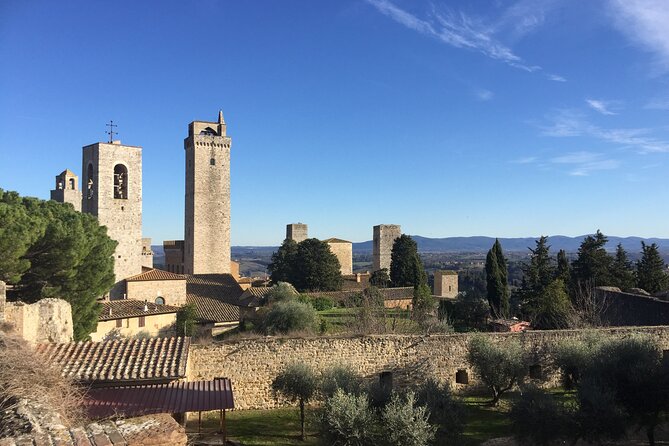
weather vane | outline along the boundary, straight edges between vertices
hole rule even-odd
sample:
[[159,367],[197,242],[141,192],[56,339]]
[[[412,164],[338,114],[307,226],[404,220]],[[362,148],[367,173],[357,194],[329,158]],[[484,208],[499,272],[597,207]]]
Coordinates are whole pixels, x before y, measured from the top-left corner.
[[113,120],[110,120],[110,123],[105,125],[110,128],[110,130],[105,132],[110,136],[109,141],[109,143],[112,143],[114,139],[114,135],[119,133],[114,131],[114,127],[118,127],[117,125],[113,124]]

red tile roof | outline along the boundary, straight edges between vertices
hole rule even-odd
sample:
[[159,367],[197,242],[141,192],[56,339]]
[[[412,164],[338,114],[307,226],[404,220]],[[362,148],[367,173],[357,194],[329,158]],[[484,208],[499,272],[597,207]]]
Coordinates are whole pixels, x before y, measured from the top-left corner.
[[191,275],[187,276],[187,294],[186,299],[188,304],[194,304],[196,308],[196,316],[200,321],[211,322],[232,322],[239,321],[239,299],[243,292],[243,290],[231,274],[204,274],[202,275]]
[[126,281],[151,281],[174,280],[186,280],[186,275],[177,274],[162,270],[156,269],[151,268],[137,275],[127,278]]
[[161,305],[137,300],[127,299],[107,301],[102,303],[102,308],[98,320],[103,321],[153,315],[161,314],[176,313],[179,309],[179,307],[167,305]]
[[54,363],[61,367],[63,376],[82,382],[89,383],[100,382],[111,383],[138,382],[136,381],[163,382],[184,378],[186,374],[186,366],[190,342],[190,338],[150,338],[146,339],[129,339],[101,342],[83,342],[60,344],[42,344],[37,346],[36,351],[46,362]]

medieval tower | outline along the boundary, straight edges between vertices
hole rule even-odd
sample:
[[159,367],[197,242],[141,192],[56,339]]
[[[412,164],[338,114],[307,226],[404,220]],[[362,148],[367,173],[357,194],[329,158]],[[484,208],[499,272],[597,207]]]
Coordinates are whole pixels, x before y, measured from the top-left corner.
[[82,211],[96,216],[100,225],[106,226],[108,236],[118,242],[114,255],[114,270],[116,283],[109,294],[111,299],[122,298],[124,291],[124,279],[142,272],[142,147],[121,145],[120,140],[108,143],[97,143],[83,147],[83,160],[82,164],[83,182]]
[[401,229],[400,225],[388,225],[382,224],[373,227],[373,256],[372,267],[373,271],[385,268],[390,270],[391,256],[393,246],[395,239],[401,237]]
[[186,156],[185,224],[184,233],[184,273],[192,274],[230,273],[230,156],[231,138],[226,135],[226,125],[221,111],[216,122],[195,121],[189,124],[189,135],[184,141]]
[[67,169],[56,177],[56,182],[55,189],[51,191],[50,196],[51,200],[63,203],[68,203],[72,204],[75,210],[81,212],[82,206],[82,197],[78,183],[79,177]]
[[307,224],[299,223],[295,223],[286,225],[286,239],[292,240],[298,243],[308,238],[308,228]]

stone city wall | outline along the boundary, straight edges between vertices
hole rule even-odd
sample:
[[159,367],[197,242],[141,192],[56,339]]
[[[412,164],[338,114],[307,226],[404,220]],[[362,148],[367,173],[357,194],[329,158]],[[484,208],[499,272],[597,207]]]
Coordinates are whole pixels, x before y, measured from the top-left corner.
[[[232,341],[207,345],[191,345],[188,364],[188,380],[209,380],[219,377],[226,377],[232,380],[236,409],[265,409],[280,405],[270,388],[271,380],[288,364],[295,362],[303,362],[320,371],[333,366],[348,364],[370,381],[377,379],[382,372],[391,372],[394,386],[404,387],[413,383],[422,383],[429,375],[449,382],[456,392],[461,392],[478,385],[477,380],[466,359],[467,346],[472,334],[455,334],[449,335],[414,336],[396,335],[353,337],[320,337],[296,339],[278,338],[268,338]],[[551,385],[557,383],[558,373],[550,365],[551,352],[559,342],[565,339],[582,337],[587,332],[575,330],[556,331],[532,331],[524,333],[491,333],[485,334],[496,342],[504,343],[511,339],[518,339],[528,351],[528,367],[542,375],[542,379],[536,382]],[[647,335],[658,341],[662,349],[669,349],[669,326],[655,327],[630,327],[598,330],[605,334],[627,336],[638,333]],[[456,375],[460,370],[460,380],[464,371],[468,379],[468,384],[456,383]]]
[[32,304],[26,304],[22,302],[7,302],[5,306],[4,317],[5,322],[12,325],[14,332],[28,342],[33,343],[64,343],[71,342],[73,338],[73,324],[70,304],[66,300],[50,298],[41,300]]

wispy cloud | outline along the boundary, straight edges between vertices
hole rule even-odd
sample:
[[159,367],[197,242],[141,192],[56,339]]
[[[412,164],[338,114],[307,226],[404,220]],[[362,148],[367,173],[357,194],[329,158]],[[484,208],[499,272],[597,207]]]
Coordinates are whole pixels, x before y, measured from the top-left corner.
[[546,77],[549,80],[557,82],[567,82],[567,79],[562,76],[554,74],[547,74]]
[[[496,32],[501,25],[487,22],[479,18],[469,16],[462,12],[457,12],[447,9],[439,10],[433,9],[432,13],[424,17],[417,16],[397,6],[389,0],[366,0],[380,12],[406,27],[425,35],[435,38],[445,44],[458,48],[473,50],[493,59],[501,61],[513,67],[530,72],[541,70],[539,66],[528,64],[495,36]],[[528,30],[537,24],[541,20],[528,18],[524,26]],[[510,17],[515,17],[524,9],[520,8],[518,12],[510,12]],[[529,9],[528,5],[525,10]]]
[[644,108],[648,109],[661,110],[669,110],[669,97],[663,97],[661,98],[657,98],[653,99],[646,104]]
[[586,103],[587,103],[589,107],[600,113],[604,115],[615,115],[618,114],[610,110],[611,102],[607,101],[592,99],[586,99]]
[[585,151],[572,152],[556,157],[550,159],[549,161],[554,164],[569,166],[568,174],[574,176],[586,176],[595,171],[616,169],[620,167],[620,161],[615,159],[607,158],[603,154]]
[[595,125],[586,120],[581,113],[571,110],[560,110],[555,114],[549,117],[550,125],[542,127],[542,134],[546,136],[559,137],[568,137],[585,136],[592,137],[632,149],[641,154],[656,152],[669,152],[669,142],[657,138],[652,136],[652,130],[645,128],[603,128]]
[[536,162],[539,160],[538,157],[534,156],[530,156],[526,157],[522,157],[511,161],[511,163],[516,164],[531,164]]
[[669,25],[669,2],[665,0],[608,0],[614,20],[614,25],[625,34],[634,42],[655,55],[657,66],[661,72],[669,71]]
[[478,100],[483,102],[491,100],[495,94],[491,91],[486,89],[478,89],[475,91],[475,95]]

